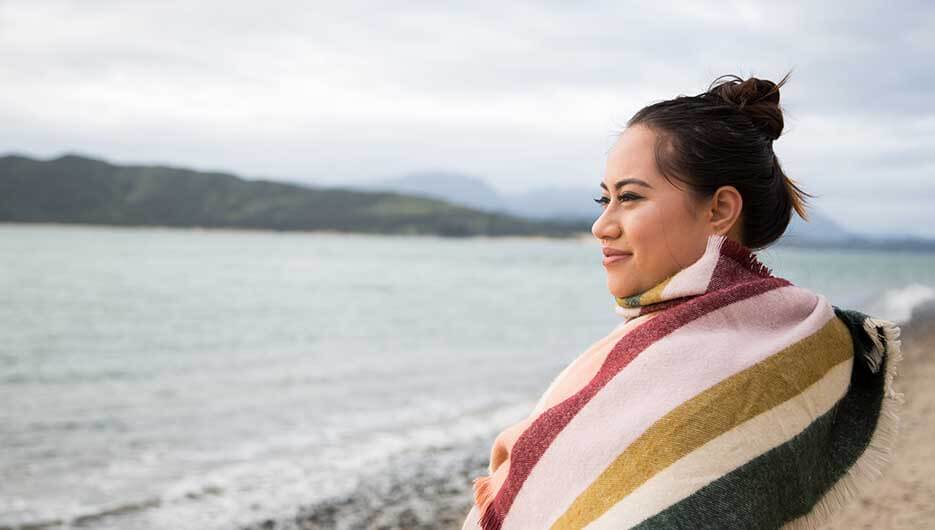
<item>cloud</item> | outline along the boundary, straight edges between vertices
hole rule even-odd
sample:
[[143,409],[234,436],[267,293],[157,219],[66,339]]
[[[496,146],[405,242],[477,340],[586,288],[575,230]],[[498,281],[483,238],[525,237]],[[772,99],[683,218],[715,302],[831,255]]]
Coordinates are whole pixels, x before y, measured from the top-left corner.
[[[160,162],[274,178],[341,184],[436,166],[478,175],[506,192],[541,185],[591,185],[601,179],[605,154],[619,128],[639,108],[654,101],[703,91],[714,78],[727,72],[776,79],[793,69],[782,99],[788,127],[776,147],[786,169],[810,188],[834,197],[855,191],[872,192],[883,180],[894,198],[927,189],[935,137],[935,119],[928,103],[933,74],[935,9],[920,1],[895,9],[872,2],[609,2],[576,3],[488,2],[337,3],[155,2],[7,0],[0,4],[0,149],[46,155],[75,150],[127,162]],[[855,219],[838,203],[828,200],[828,212],[857,230],[875,226],[872,219]],[[894,201],[890,216],[916,220]]]

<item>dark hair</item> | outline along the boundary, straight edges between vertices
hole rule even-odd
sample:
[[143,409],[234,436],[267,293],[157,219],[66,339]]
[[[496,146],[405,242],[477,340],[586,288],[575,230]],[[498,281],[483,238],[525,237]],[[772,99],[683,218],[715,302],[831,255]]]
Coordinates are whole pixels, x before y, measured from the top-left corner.
[[720,76],[712,82],[707,91],[695,96],[680,95],[676,98],[655,103],[640,109],[627,123],[627,127],[642,123],[656,132],[655,159],[659,172],[669,180],[673,178],[688,185],[691,190],[708,198],[721,186],[734,186],[743,199],[741,219],[744,245],[755,249],[764,247],[776,241],[788,227],[793,209],[803,219],[808,218],[805,208],[808,195],[785,174],[773,150],[773,141],[780,136],[784,125],[779,90],[789,77],[788,73],[777,83],[752,77],[744,80],[735,75]]

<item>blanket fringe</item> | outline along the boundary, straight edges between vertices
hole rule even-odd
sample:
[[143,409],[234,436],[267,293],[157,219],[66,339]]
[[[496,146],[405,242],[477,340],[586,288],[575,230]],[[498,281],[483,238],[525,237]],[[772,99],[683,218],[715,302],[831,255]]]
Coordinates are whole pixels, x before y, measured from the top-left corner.
[[485,509],[480,519],[479,525],[486,530],[500,530],[503,524],[503,520],[497,511],[493,507],[488,505],[488,509]]
[[[480,523],[482,528],[488,528],[490,524],[491,515],[488,511],[488,507],[492,503],[493,499],[490,482],[493,477],[488,475],[475,478],[473,484],[473,488],[475,505],[481,515]],[[489,511],[493,514],[493,509]]]
[[732,258],[751,271],[755,274],[762,277],[771,277],[772,273],[771,269],[761,262],[752,250],[738,242],[725,237],[720,242],[720,252],[721,254]]
[[808,513],[786,524],[783,528],[791,530],[819,530],[844,507],[866,490],[869,485],[882,476],[884,470],[889,464],[894,444],[899,431],[899,413],[905,401],[904,393],[896,392],[893,383],[903,357],[901,349],[900,330],[894,323],[880,319],[866,318],[863,324],[875,347],[865,355],[865,361],[875,374],[886,357],[884,380],[884,396],[879,417],[868,447],[841,479],[818,501]]

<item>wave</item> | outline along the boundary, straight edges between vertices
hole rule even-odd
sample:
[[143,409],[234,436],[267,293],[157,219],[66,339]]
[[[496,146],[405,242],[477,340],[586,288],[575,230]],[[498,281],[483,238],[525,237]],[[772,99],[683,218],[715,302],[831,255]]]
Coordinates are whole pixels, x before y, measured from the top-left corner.
[[866,301],[865,306],[862,310],[870,315],[889,320],[903,325],[910,321],[917,310],[935,300],[935,288],[927,285],[913,283],[904,286],[882,290]]

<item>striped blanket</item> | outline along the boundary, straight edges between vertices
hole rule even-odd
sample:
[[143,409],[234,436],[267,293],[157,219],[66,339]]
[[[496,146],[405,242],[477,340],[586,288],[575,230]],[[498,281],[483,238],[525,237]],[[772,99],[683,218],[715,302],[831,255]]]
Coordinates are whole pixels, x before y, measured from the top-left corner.
[[651,311],[658,314],[634,327],[616,343],[593,378],[573,395],[533,417],[510,449],[508,473],[495,492],[486,476],[475,479],[475,502],[462,529],[727,529],[818,528],[885,468],[898,424],[897,413],[904,397],[892,388],[900,353],[899,330],[894,324],[835,307],[823,297],[775,276],[744,246],[714,235],[701,259],[642,295],[617,299],[616,310],[628,320]]

